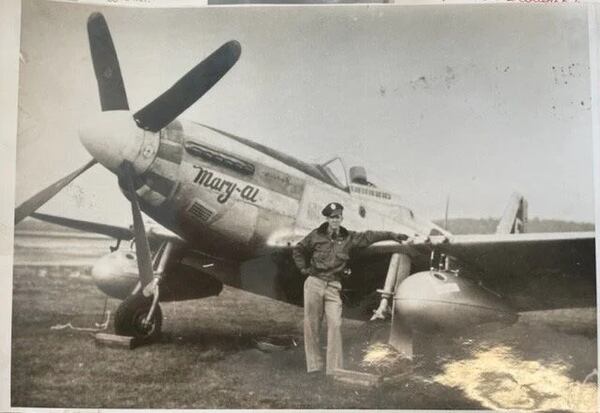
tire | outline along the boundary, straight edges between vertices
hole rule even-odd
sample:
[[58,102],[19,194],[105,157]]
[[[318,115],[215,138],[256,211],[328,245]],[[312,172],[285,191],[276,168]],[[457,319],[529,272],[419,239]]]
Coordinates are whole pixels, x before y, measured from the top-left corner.
[[145,328],[142,324],[150,309],[152,302],[152,297],[144,297],[140,291],[138,294],[128,296],[119,306],[115,314],[114,323],[115,332],[117,335],[130,336],[147,341],[155,341],[160,337],[163,317],[159,303],[156,307],[152,319],[149,324],[149,327]]

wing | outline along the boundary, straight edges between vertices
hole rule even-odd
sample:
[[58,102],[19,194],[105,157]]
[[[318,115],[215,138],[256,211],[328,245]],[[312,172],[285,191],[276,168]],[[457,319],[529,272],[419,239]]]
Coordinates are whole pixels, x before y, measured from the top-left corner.
[[413,256],[429,256],[432,250],[448,255],[476,269],[488,272],[524,271],[542,267],[558,267],[571,270],[582,268],[595,262],[595,234],[591,232],[570,232],[568,233],[530,233],[512,234],[454,235],[449,237],[437,236],[430,237],[430,242],[418,242],[411,245],[402,244],[390,241],[385,241],[374,244],[367,249],[366,254],[384,254],[398,252],[407,253]]
[[594,306],[596,294],[595,272],[595,234],[591,232],[573,232],[571,233],[539,233],[472,235],[456,235],[448,237],[432,237],[431,243],[418,243],[414,245],[399,245],[392,242],[380,242],[368,248],[367,254],[386,254],[396,252],[405,252],[414,257],[414,263],[421,267],[427,267],[432,250],[437,258],[442,253],[449,256],[464,276],[474,279],[491,289],[506,297],[512,305],[521,310],[529,310]]
[[[585,271],[595,264],[595,234],[592,232],[570,233],[509,234],[472,235],[454,236],[447,245],[442,244],[439,250],[481,270],[492,273],[503,272],[522,272],[530,271],[540,268],[554,268],[566,271]],[[586,274],[595,279],[595,271]]]

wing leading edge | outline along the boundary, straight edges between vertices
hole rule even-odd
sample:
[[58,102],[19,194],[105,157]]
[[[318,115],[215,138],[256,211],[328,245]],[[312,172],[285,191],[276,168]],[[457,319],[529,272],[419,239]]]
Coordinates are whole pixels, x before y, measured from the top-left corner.
[[437,236],[430,237],[431,242],[422,242],[411,245],[400,245],[394,242],[385,241],[377,243],[368,248],[368,254],[384,254],[396,252],[402,252],[412,254],[430,254],[431,250],[448,255],[464,263],[486,272],[531,270],[537,268],[560,267],[566,269],[578,269],[595,262],[595,232],[569,232],[567,233],[542,233],[453,235],[449,237]]

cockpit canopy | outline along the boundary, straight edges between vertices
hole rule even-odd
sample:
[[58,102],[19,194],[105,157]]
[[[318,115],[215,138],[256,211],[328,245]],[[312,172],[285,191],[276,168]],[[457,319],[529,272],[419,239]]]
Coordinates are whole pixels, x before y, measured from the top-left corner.
[[[363,167],[354,167],[349,169],[350,179],[348,177],[345,166],[340,158],[336,157],[326,162],[319,164],[306,163],[286,154],[265,146],[255,141],[240,137],[207,125],[197,124],[202,127],[208,129],[239,142],[282,162],[289,166],[297,169],[316,179],[347,192],[351,192],[350,184],[374,186],[366,180],[366,173]],[[248,169],[248,173],[252,174],[254,172]],[[191,151],[186,145],[186,150]]]
[[319,171],[321,171],[328,182],[341,189],[348,191],[350,185],[360,185],[374,188],[376,186],[367,180],[367,174],[365,168],[361,166],[354,166],[349,168],[348,173],[346,173],[346,168],[341,158],[336,157],[322,164],[315,165]]
[[367,178],[367,174],[365,168],[361,166],[354,166],[349,169],[350,181],[353,184],[364,185],[366,186],[375,187],[374,183],[369,182]]

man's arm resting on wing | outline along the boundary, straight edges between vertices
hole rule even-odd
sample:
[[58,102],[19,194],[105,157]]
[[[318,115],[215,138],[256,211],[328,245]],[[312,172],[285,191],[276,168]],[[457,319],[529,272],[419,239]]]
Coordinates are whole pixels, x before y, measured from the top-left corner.
[[374,243],[381,241],[388,240],[392,240],[401,243],[408,240],[410,238],[406,234],[387,231],[366,231],[362,232],[356,232],[352,234],[352,243],[353,247],[358,248],[365,248]]

